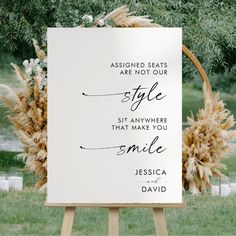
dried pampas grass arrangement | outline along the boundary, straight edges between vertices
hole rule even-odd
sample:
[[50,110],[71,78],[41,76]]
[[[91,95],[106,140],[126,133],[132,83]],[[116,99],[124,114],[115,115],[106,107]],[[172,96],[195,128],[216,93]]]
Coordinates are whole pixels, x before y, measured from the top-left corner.
[[26,60],[23,63],[25,67],[25,72],[22,72],[17,65],[13,64],[12,65],[15,70],[16,74],[22,85],[22,89],[17,93],[6,85],[0,85],[0,99],[6,107],[8,107],[11,112],[9,118],[10,121],[15,128],[15,132],[23,145],[23,152],[16,157],[23,160],[28,171],[32,173],[38,177],[38,181],[35,186],[37,188],[44,188],[47,181],[47,76],[47,60],[46,53],[40,49],[36,41],[34,41],[33,44],[38,58],[34,59]]
[[230,111],[225,108],[225,104],[219,98],[219,92],[214,96],[204,85],[204,99],[205,105],[204,109],[200,109],[195,119],[193,115],[188,118],[189,127],[184,130],[183,135],[182,164],[182,180],[184,189],[189,191],[194,194],[204,193],[210,185],[210,176],[216,176],[221,177],[224,175],[219,171],[226,167],[220,162],[231,149],[233,145],[229,142],[236,138],[236,130],[230,130],[234,125],[234,118]]
[[[14,127],[17,134],[23,145],[24,151],[18,157],[25,161],[25,165],[28,170],[40,178],[35,186],[41,189],[45,189],[47,181],[47,59],[46,54],[38,45],[34,40],[35,51],[38,58],[24,61],[25,72],[22,72],[17,65],[12,64],[19,79],[22,83],[22,90],[19,92],[15,92],[10,88],[5,85],[0,85],[0,99],[11,111],[10,120]],[[209,176],[222,176],[220,170],[223,166],[220,162],[230,147],[229,141],[236,137],[236,131],[229,130],[234,125],[234,118],[225,107],[224,103],[219,100],[219,92],[214,97],[209,86],[209,82],[207,79],[203,83],[209,87],[204,90],[204,95],[205,105],[204,109],[200,109],[195,120],[193,116],[188,120],[190,126],[183,133],[183,188],[193,193],[205,192],[210,183]],[[159,27],[159,25],[154,23],[146,16],[134,16],[126,6],[122,6],[103,17],[94,20],[92,16],[86,15],[82,18],[83,24],[79,27]],[[187,49],[183,47],[185,53]]]

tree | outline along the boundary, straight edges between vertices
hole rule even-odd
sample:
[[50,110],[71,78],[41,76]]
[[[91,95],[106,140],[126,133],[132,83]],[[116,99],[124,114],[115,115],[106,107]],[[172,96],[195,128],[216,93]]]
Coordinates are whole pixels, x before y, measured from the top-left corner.
[[56,19],[56,10],[59,4],[59,0],[22,0],[18,1],[12,0],[1,0],[0,11],[0,50],[9,52],[13,54],[22,58],[30,57],[34,55],[34,50],[32,46],[32,39],[34,38],[41,42],[41,37],[46,31],[46,27],[51,27],[55,25]]
[[[65,1],[55,0],[23,0],[19,1],[11,0],[2,0],[0,7],[0,36],[1,44],[0,49],[9,51],[22,58],[33,55],[32,38],[36,38],[40,44],[41,37],[46,31],[46,27],[72,27],[79,26],[82,21],[82,17],[86,14],[96,17],[101,14],[105,14],[122,5],[127,5],[137,15],[148,15],[157,23],[165,27],[183,27],[183,43],[195,54],[202,64],[209,76],[216,74],[231,74],[233,78],[235,74],[236,56],[236,1],[224,0],[210,0],[206,1],[198,0],[119,0],[110,1],[106,0],[95,0],[91,1],[87,0],[69,0]],[[184,57],[183,66],[183,75],[184,81],[198,77],[195,69],[188,60]],[[236,82],[236,77],[233,81]]]

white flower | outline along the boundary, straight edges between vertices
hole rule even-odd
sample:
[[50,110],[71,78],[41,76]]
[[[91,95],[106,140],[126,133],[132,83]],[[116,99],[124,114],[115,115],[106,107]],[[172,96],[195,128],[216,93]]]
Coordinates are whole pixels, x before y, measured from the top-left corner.
[[37,67],[36,65],[36,71],[37,73],[41,73],[42,72],[42,68],[38,65]]
[[24,60],[23,63],[24,66],[27,67],[29,63],[29,61],[28,60]]
[[39,58],[36,58],[34,62],[36,63],[34,64],[38,64],[40,62]]
[[32,73],[32,68],[30,66],[29,68],[25,70],[26,74],[31,75]]
[[[47,64],[44,62],[40,63],[40,59],[39,58],[33,59],[31,57],[30,62],[27,60],[26,59],[23,63],[25,67],[25,73],[30,76],[41,76],[43,73],[43,67],[47,67]],[[43,65],[44,64],[46,65]]]
[[84,15],[82,18],[83,21],[90,23],[93,21],[93,16],[91,15]]
[[100,20],[96,20],[98,21],[96,22],[98,26],[102,27],[102,25],[103,27],[105,23],[103,19],[98,19]]
[[63,27],[61,23],[60,22],[56,22],[55,25],[58,29],[59,28]]

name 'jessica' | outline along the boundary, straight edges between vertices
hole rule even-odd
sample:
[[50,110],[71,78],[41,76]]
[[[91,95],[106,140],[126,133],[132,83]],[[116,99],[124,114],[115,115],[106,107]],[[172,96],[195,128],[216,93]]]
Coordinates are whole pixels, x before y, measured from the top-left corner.
[[160,169],[136,169],[135,171],[135,175],[158,175],[158,176],[162,175],[166,175],[166,171],[163,169],[164,170]]

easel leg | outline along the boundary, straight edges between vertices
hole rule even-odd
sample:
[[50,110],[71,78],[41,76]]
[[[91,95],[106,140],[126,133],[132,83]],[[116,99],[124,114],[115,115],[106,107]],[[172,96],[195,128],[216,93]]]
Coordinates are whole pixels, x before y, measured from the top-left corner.
[[153,208],[153,213],[155,225],[157,236],[168,236],[168,232],[167,229],[165,216],[164,209],[162,208]]
[[73,224],[75,213],[75,207],[65,207],[64,216],[61,232],[61,236],[71,236],[72,234],[72,230]]
[[109,219],[108,225],[109,223],[108,234],[110,236],[119,236],[119,208],[109,208],[109,217],[108,221]]

